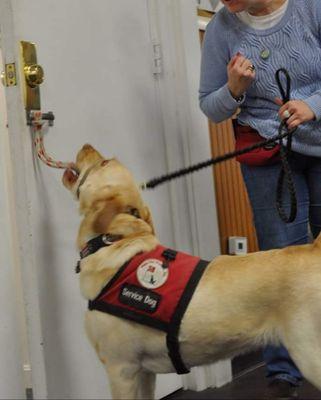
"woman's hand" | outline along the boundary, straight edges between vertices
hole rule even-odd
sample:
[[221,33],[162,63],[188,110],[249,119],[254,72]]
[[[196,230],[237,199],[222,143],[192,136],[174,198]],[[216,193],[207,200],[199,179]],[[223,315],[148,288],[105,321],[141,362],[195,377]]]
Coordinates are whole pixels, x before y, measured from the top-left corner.
[[283,105],[283,101],[279,98],[275,98],[275,103],[281,107],[279,111],[279,116],[281,120],[287,119],[286,123],[289,129],[295,128],[304,122],[310,121],[315,119],[315,114],[308,105],[304,101],[300,100],[291,100]]
[[234,98],[240,97],[246,91],[253,81],[255,77],[255,70],[253,65],[251,61],[243,56],[238,52],[230,61],[227,67],[228,81],[228,87],[231,93]]

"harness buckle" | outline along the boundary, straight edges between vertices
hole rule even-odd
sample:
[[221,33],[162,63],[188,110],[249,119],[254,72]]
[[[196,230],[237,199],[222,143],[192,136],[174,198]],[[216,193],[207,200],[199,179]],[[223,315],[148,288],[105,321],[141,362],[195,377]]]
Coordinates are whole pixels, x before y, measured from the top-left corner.
[[173,250],[168,248],[169,249],[164,250],[162,254],[162,255],[165,259],[169,261],[173,261],[175,260],[177,255],[177,251]]
[[113,235],[107,234],[105,234],[101,236],[101,239],[104,244],[108,246],[112,245],[113,244],[115,240]]
[[169,249],[164,250],[162,254],[165,260],[163,262],[163,268],[165,269],[169,268],[169,264],[170,262],[175,260],[177,255],[177,251],[173,250],[168,248]]

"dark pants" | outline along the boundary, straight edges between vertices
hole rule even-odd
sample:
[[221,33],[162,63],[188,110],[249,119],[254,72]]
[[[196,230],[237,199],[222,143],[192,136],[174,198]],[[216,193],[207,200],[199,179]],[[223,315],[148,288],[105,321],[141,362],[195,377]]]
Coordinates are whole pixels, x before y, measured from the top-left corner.
[[[315,238],[321,230],[321,158],[306,156],[293,152],[290,161],[297,193],[298,209],[297,219],[288,225],[281,220],[276,209],[276,189],[280,168],[280,163],[261,167],[242,165],[241,168],[252,208],[260,251],[307,243],[310,239],[309,226],[312,234]],[[279,347],[266,346],[263,354],[267,370],[267,377],[284,379],[296,385],[300,383],[302,375],[283,346]],[[285,190],[284,197],[284,207],[288,215],[289,209],[289,196]]]

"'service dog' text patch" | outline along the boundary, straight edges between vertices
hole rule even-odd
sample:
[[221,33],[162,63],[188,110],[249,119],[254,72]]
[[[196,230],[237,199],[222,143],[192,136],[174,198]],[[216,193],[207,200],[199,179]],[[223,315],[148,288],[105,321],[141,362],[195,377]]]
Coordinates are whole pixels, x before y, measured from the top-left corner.
[[154,313],[157,309],[162,296],[150,290],[145,289],[136,285],[124,284],[121,289],[118,300],[123,304],[127,305],[136,309],[150,313]]

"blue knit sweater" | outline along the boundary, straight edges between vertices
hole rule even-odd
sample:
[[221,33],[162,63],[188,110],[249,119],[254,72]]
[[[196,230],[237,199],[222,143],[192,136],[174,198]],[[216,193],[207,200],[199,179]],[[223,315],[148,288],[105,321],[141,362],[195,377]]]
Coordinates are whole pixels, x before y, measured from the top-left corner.
[[[252,61],[256,68],[256,78],[247,91],[238,118],[239,123],[250,126],[259,131],[262,136],[267,138],[276,135],[280,121],[278,115],[279,106],[274,103],[274,97],[281,97],[275,78],[275,71],[282,67],[288,70],[292,79],[291,90],[291,99],[297,99],[304,100],[310,107],[316,115],[316,120],[301,124],[293,137],[293,149],[303,154],[321,157],[321,0],[289,0],[287,9],[280,22],[273,27],[265,30],[256,30],[246,25],[235,15],[224,8],[219,11],[207,27],[203,45],[200,90],[200,106],[203,112],[214,122],[220,122],[232,116],[239,106],[230,93],[227,86],[227,66],[232,56],[239,52]],[[262,58],[262,50],[269,50],[269,58]]]

